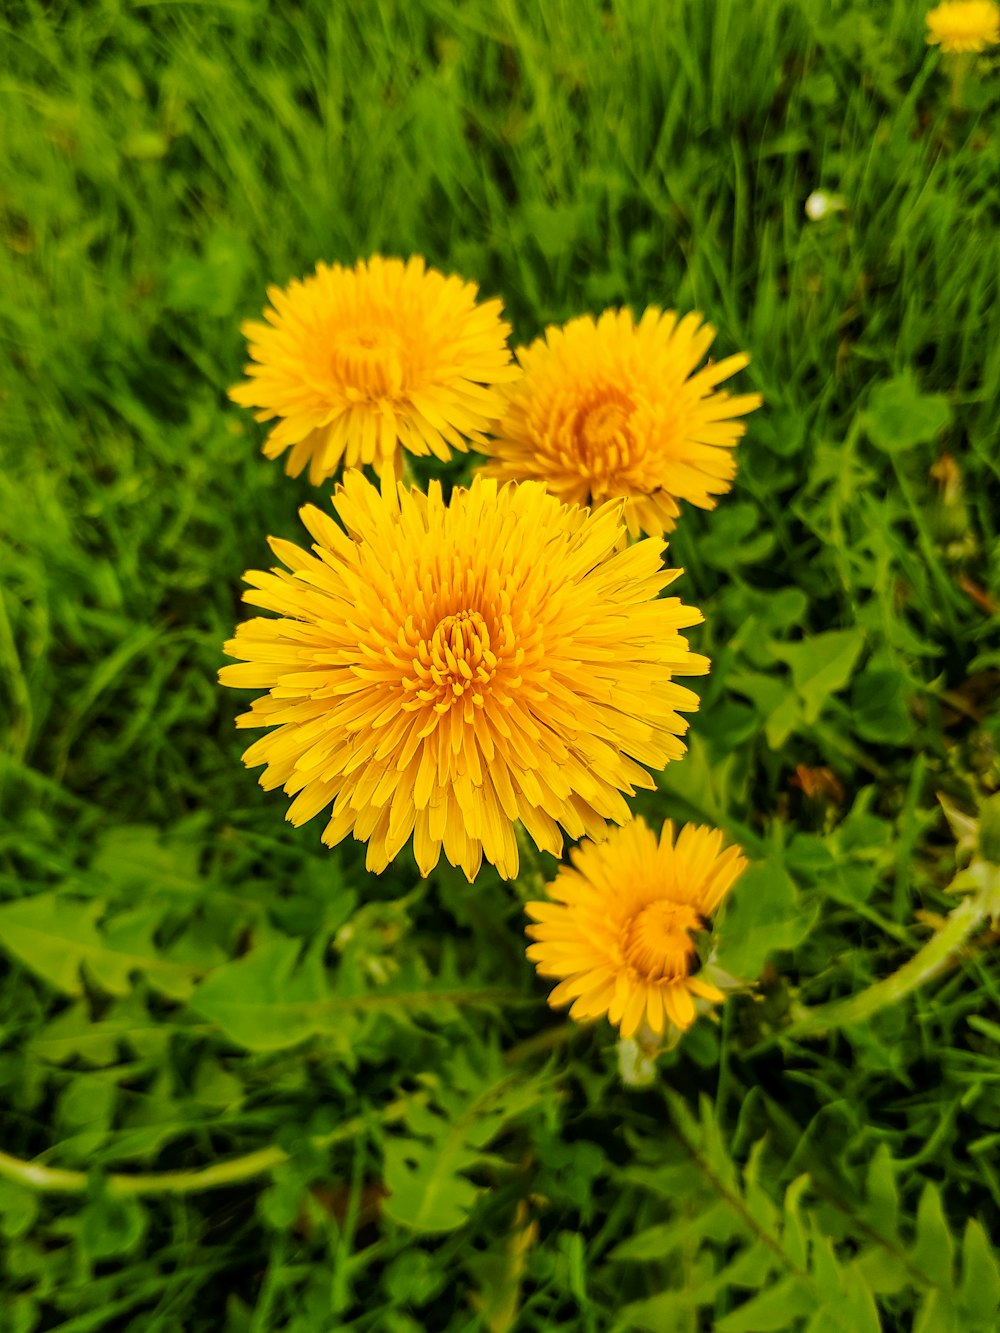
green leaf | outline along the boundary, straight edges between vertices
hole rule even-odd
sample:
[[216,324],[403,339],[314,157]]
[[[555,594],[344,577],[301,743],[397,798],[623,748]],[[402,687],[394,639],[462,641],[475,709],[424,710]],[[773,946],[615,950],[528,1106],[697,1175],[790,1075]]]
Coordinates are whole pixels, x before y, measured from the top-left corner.
[[949,1290],[952,1284],[953,1242],[943,1212],[939,1190],[930,1181],[924,1188],[918,1205],[916,1242],[910,1256],[910,1263],[938,1287]]
[[406,1117],[410,1135],[386,1139],[384,1177],[391,1196],[383,1204],[385,1213],[401,1225],[422,1232],[446,1232],[463,1225],[481,1191],[465,1175],[484,1160],[483,1151],[508,1121],[552,1094],[546,1074],[527,1079],[506,1069],[497,1057],[485,1073],[475,1070],[463,1052],[450,1063],[444,1078],[425,1078],[432,1095],[411,1097]]
[[[261,946],[242,958],[216,969],[201,984],[190,999],[190,1007],[216,1025],[234,1042],[251,1051],[272,1051],[294,1046],[317,1034],[333,1030],[338,1020],[338,1003],[329,995],[321,958],[315,949],[309,950],[300,963],[301,940],[280,939]],[[346,1007],[340,1005],[339,1020],[347,1018]]]
[[330,989],[321,957],[314,946],[300,960],[301,940],[283,938],[263,944],[244,957],[216,969],[199,985],[189,1001],[190,1008],[216,1025],[234,1042],[251,1051],[265,1052],[291,1048],[314,1036],[322,1036],[340,1049],[350,1049],[358,1016],[382,1012],[392,1016],[422,1012],[440,1012],[449,1005],[472,1006],[523,1002],[524,997],[517,992],[491,987],[473,988],[430,985],[422,989],[395,989],[388,987],[357,993],[338,993]]
[[140,1246],[146,1232],[147,1218],[144,1207],[132,1196],[113,1197],[103,1193],[89,1200],[82,1214],[80,1228],[80,1242],[82,1250],[91,1260],[98,1261],[130,1255]]
[[11,1181],[0,1178],[0,1236],[10,1241],[28,1234],[32,1229],[40,1209],[39,1196],[33,1191]]
[[865,637],[862,630],[854,628],[840,631],[831,631],[806,638],[796,643],[771,643],[771,652],[774,657],[790,666],[795,689],[802,703],[804,719],[809,724],[816,722],[829,698],[847,685],[864,644]]
[[100,882],[100,891],[105,898],[128,897],[147,901],[151,895],[163,893],[182,899],[201,893],[203,886],[198,873],[200,847],[194,840],[192,831],[177,830],[165,841],[163,831],[152,825],[118,825],[107,831],[101,839],[90,866],[91,874]]
[[880,1244],[865,1249],[855,1262],[858,1270],[871,1290],[879,1295],[893,1295],[901,1291],[911,1280],[911,1276],[902,1257]]
[[817,908],[803,909],[795,886],[780,862],[771,859],[750,866],[736,883],[728,900],[718,932],[720,941],[716,961],[719,967],[737,977],[751,980],[757,977],[770,954],[778,950],[794,948],[811,931]]
[[972,1333],[969,1329],[958,1323],[957,1313],[948,1291],[936,1289],[927,1293],[919,1308],[912,1326],[912,1333]]
[[167,980],[174,988],[186,986],[192,975],[191,968],[158,957],[151,935],[159,918],[154,908],[122,915],[108,925],[103,936],[95,924],[105,908],[101,901],[85,901],[50,892],[8,903],[0,908],[0,946],[30,970],[64,994],[76,997],[83,994],[81,967],[103,991],[123,997],[131,991],[133,973],[140,972]]
[[611,1258],[617,1261],[640,1262],[664,1260],[679,1249],[692,1245],[700,1239],[707,1237],[718,1243],[725,1243],[737,1236],[749,1234],[746,1221],[735,1211],[727,1200],[721,1198],[708,1208],[683,1212],[675,1220],[646,1228],[620,1242],[611,1253]]
[[111,1005],[101,1022],[93,1022],[88,1002],[79,1001],[62,1010],[29,1042],[28,1049],[35,1058],[59,1065],[73,1059],[79,1059],[95,1066],[106,1066],[116,1063],[120,1057],[119,1047],[123,1043],[142,1059],[163,1055],[169,1039],[171,1028],[152,1019],[142,1000],[135,992]]
[[863,420],[865,430],[871,442],[884,452],[892,454],[902,452],[919,443],[932,441],[951,421],[951,409],[947,399],[939,394],[921,394],[912,371],[908,371],[876,386],[872,392]]
[[[0,947],[63,994],[78,996],[84,994],[80,968],[88,954],[98,952],[103,946],[93,923],[102,913],[103,903],[58,897],[56,893],[45,893],[0,906]],[[127,990],[127,973],[123,979]]]
[[789,1276],[754,1297],[738,1308],[715,1322],[715,1333],[787,1333],[795,1318],[815,1311],[816,1297],[797,1277]]
[[868,668],[853,681],[850,698],[850,711],[853,728],[862,739],[878,743],[903,744],[912,736],[913,724],[907,705],[912,690],[908,676],[899,670]]
[[761,562],[773,551],[776,539],[773,531],[761,522],[761,514],[757,505],[744,502],[727,505],[714,516],[710,529],[699,541],[699,557],[711,566],[729,572],[736,566]]
[[1000,791],[984,800],[980,806],[979,817],[978,849],[981,857],[987,862],[994,865],[1000,865]]
[[866,1182],[866,1201],[861,1215],[869,1226],[881,1237],[893,1243],[898,1239],[898,1225],[897,1221],[899,1200],[895,1180],[895,1169],[890,1151],[886,1144],[882,1143],[877,1148],[869,1165]]
[[800,703],[787,681],[774,676],[752,671],[736,671],[729,674],[727,682],[732,689],[750,699],[764,722],[765,735],[769,746],[774,750],[780,749],[791,734],[801,725],[803,718]]
[[987,1322],[995,1319],[1000,1311],[1000,1265],[981,1224],[975,1219],[969,1219],[966,1224],[962,1246],[962,1277],[957,1299],[964,1319]]

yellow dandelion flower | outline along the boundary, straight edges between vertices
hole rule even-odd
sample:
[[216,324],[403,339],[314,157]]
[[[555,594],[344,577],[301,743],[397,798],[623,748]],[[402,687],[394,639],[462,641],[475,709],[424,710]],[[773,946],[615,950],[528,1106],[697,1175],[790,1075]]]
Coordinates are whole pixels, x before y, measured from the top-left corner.
[[555,1007],[572,1001],[570,1016],[581,1021],[606,1015],[625,1038],[634,1037],[644,1022],[657,1035],[668,1021],[683,1031],[695,1018],[694,997],[721,1003],[723,993],[691,972],[697,952],[692,933],[700,930],[748,864],[737,846],[722,850],[723,833],[705,827],[685,826],[675,841],[672,821],[664,823],[660,838],[639,818],[624,828],[612,830],[604,844],[584,844],[570,852],[574,868],[563,867],[546,890],[553,901],[527,903],[526,912],[537,923],[526,928],[534,943],[526,950],[541,976],[561,978],[548,1000]]
[[343,461],[349,468],[372,464],[381,477],[399,470],[399,448],[448,460],[450,447],[465,452],[502,413],[504,400],[494,386],[518,376],[506,339],[509,332],[499,299],[476,304],[476,286],[428,268],[419,256],[405,262],[376,256],[349,269],[320,262],[314,274],[283,289],[271,286],[265,324],[249,320],[242,326],[252,360],[246,368],[248,380],[229,391],[234,402],[257,409],[257,421],[279,418],[263,447],[266,457],[275,458],[290,449],[285,471],[297,477],[308,464],[310,481],[317,485],[335,473]]
[[597,320],[587,315],[546,330],[544,337],[515,352],[525,374],[506,390],[507,408],[494,438],[483,449],[492,456],[483,473],[505,480],[538,479],[565,503],[598,504],[612,498],[625,498],[625,519],[633,537],[641,531],[659,537],[675,528],[681,498],[707,510],[716,507],[716,497],[730,489],[736,468],[732,452],[746,425],[735,419],[761,405],[756,393],[733,396],[715,386],[748,364],[748,355],[738,354],[696,370],[716,334],[695,312],[682,317],[650,307],[636,324],[629,309],[605,311]]
[[1000,5],[991,0],[946,0],[927,14],[928,44],[939,44],[943,52],[956,53],[981,52],[986,46],[1000,42]]
[[368,842],[367,868],[381,872],[410,838],[421,874],[429,874],[443,853],[473,881],[484,855],[507,878],[519,870],[513,821],[520,820],[539,848],[561,855],[561,828],[573,838],[606,836],[606,819],[624,823],[631,816],[623,795],[655,784],[643,766],[658,770],[683,754],[686,722],[677,711],[697,708],[697,696],[672,678],[706,672],[708,660],[691,652],[678,630],[702,621],[700,611],[659,595],[681,572],[662,568],[660,543],[647,540],[628,547],[618,504],[594,512],[562,505],[537,484],[505,485],[479,478],[444,502],[437,482],[424,494],[400,485],[379,491],[358,471],[349,471],[333,500],[345,529],[312,505],[300,513],[314,540],[313,555],[284,540],[270,545],[287,570],[248,573],[245,601],[278,614],[242,623],[225,650],[243,663],[222,668],[223,684],[265,690],[237,726],[276,728],[246,750],[246,765],[267,764],[260,784],[295,797],[286,817],[297,825],[328,809],[323,841],[333,846],[349,834]]

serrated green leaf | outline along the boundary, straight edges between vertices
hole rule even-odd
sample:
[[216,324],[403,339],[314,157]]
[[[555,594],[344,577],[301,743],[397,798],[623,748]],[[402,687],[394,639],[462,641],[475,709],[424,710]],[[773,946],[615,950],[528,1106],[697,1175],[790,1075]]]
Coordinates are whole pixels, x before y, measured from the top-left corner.
[[718,1287],[727,1286],[759,1290],[780,1261],[773,1248],[763,1240],[757,1240],[739,1253],[718,1275]]
[[855,1262],[856,1267],[871,1290],[878,1295],[894,1295],[903,1289],[912,1278],[902,1257],[882,1245],[873,1245],[862,1252]]
[[648,1227],[619,1243],[610,1254],[615,1261],[641,1262],[665,1259],[682,1247],[692,1245],[704,1238],[708,1238],[717,1243],[725,1243],[738,1236],[745,1236],[749,1234],[746,1222],[725,1199],[720,1198],[704,1209],[684,1211],[673,1221]]
[[953,1257],[953,1241],[944,1216],[939,1189],[929,1181],[921,1195],[917,1211],[917,1228],[916,1241],[910,1256],[911,1265],[926,1276],[929,1281],[946,1290],[950,1290],[952,1283]]
[[447,1232],[464,1224],[481,1190],[467,1179],[466,1173],[485,1160],[483,1151],[509,1121],[538,1102],[549,1090],[546,1076],[525,1079],[504,1069],[498,1078],[495,1066],[486,1076],[473,1069],[463,1053],[453,1060],[444,1079],[431,1081],[434,1099],[411,1098],[406,1117],[410,1135],[386,1139],[384,1179],[390,1193],[383,1206],[386,1214],[399,1224],[416,1231],[431,1233]]
[[866,1180],[866,1200],[862,1214],[865,1221],[879,1236],[891,1241],[898,1240],[898,1194],[895,1181],[895,1170],[890,1150],[883,1142],[877,1148],[869,1165]]
[[962,1275],[957,1300],[963,1318],[969,1321],[982,1321],[986,1324],[1000,1315],[1000,1268],[997,1257],[981,1224],[975,1219],[969,1219],[966,1224],[962,1245]]
[[162,831],[153,825],[118,825],[103,835],[91,862],[90,872],[101,884],[101,895],[107,898],[126,897],[147,899],[153,894],[168,894],[177,898],[188,898],[200,892],[203,886],[198,875],[199,848],[195,843],[176,837],[165,843]]
[[948,1292],[936,1288],[926,1294],[918,1310],[912,1328],[912,1333],[972,1333],[969,1329],[959,1323],[956,1310]]
[[[329,994],[322,962],[316,950],[310,950],[300,959],[302,944],[298,939],[278,939],[261,946],[244,957],[214,970],[199,986],[190,999],[190,1007],[216,1025],[234,1042],[251,1051],[272,1051],[294,1046],[323,1031],[331,1031],[338,1018],[338,1003]],[[347,1021],[350,1012],[341,1004],[339,1018]]]
[[191,979],[191,968],[159,958],[151,936],[157,916],[154,909],[126,913],[108,924],[103,932],[95,924],[105,908],[100,900],[85,901],[51,891],[0,906],[0,946],[30,970],[64,994],[76,997],[83,994],[82,967],[101,989],[112,995],[123,996],[131,991],[133,973],[141,972],[162,978],[168,977],[176,986]]
[[92,1020],[89,1005],[84,1001],[76,1002],[60,1012],[29,1042],[28,1049],[34,1057],[50,1063],[61,1064],[71,1059],[80,1059],[94,1066],[108,1066],[120,1060],[119,1046],[123,1043],[142,1059],[161,1055],[169,1040],[170,1028],[154,1021],[140,998],[134,993],[115,1002],[99,1023]]
[[441,1010],[447,1005],[472,1006],[523,1002],[519,993],[495,988],[428,987],[420,990],[383,989],[355,994],[338,994],[330,990],[322,962],[316,949],[309,949],[301,959],[302,941],[284,938],[265,943],[244,957],[216,969],[197,987],[189,1002],[190,1008],[218,1026],[235,1043],[253,1051],[264,1052],[288,1048],[320,1035],[342,1047],[350,1044],[356,1017],[382,1011],[390,1015]]
[[815,1295],[796,1277],[788,1276],[715,1322],[715,1333],[787,1333],[795,1318],[814,1312],[816,1303]]
[[99,951],[103,946],[94,924],[103,911],[103,903],[62,897],[54,893],[44,893],[0,906],[0,947],[64,995],[79,996],[84,994],[80,968],[88,953]]
[[800,1200],[811,1184],[811,1176],[807,1173],[803,1173],[792,1181],[785,1192],[784,1201],[784,1224],[782,1240],[784,1250],[789,1262],[796,1268],[805,1271],[808,1263],[808,1240],[800,1210]]
[[385,1146],[384,1176],[391,1195],[383,1204],[387,1214],[400,1224],[417,1231],[432,1233],[450,1231],[464,1225],[481,1191],[460,1173],[476,1165],[477,1155],[466,1151],[456,1137],[449,1149],[434,1157],[416,1139],[389,1139]]
[[873,444],[887,454],[900,453],[919,443],[932,441],[951,421],[951,409],[947,399],[940,394],[921,394],[914,374],[908,370],[902,374],[880,384],[873,389],[863,418],[865,430]]

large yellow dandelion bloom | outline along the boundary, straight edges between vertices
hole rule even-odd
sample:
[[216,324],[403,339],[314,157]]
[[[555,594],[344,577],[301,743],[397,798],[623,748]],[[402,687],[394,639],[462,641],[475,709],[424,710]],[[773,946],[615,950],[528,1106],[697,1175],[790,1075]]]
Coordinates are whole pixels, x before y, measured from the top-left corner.
[[295,477],[308,465],[310,482],[318,484],[336,472],[343,460],[349,468],[372,464],[380,477],[397,470],[400,445],[414,454],[450,458],[450,447],[465,452],[503,412],[503,398],[493,386],[516,377],[499,299],[476,304],[476,286],[426,267],[419,256],[405,262],[376,256],[349,269],[320,262],[314,274],[283,289],[270,286],[264,324],[250,320],[243,325],[252,361],[246,368],[247,381],[229,390],[233,401],[256,409],[259,422],[280,417],[264,444],[264,455],[273,459],[290,449],[285,470]]
[[554,495],[569,503],[598,504],[612,498],[625,498],[625,519],[633,537],[641,531],[657,537],[675,528],[681,498],[707,510],[716,507],[716,497],[730,489],[736,468],[732,450],[745,431],[745,423],[735,419],[761,405],[759,394],[732,395],[715,387],[749,362],[743,353],[697,368],[716,334],[695,312],[682,317],[650,307],[636,324],[629,309],[605,311],[597,320],[588,315],[547,330],[544,336],[516,353],[525,374],[506,391],[508,406],[494,438],[483,447],[491,456],[484,473],[504,480],[540,479]]
[[548,998],[553,1007],[572,1001],[570,1016],[581,1021],[606,1015],[625,1037],[633,1037],[645,1022],[655,1035],[663,1032],[666,1021],[683,1030],[695,1019],[694,997],[720,1003],[723,993],[692,973],[697,953],[692,933],[700,931],[747,864],[738,846],[723,851],[721,831],[686,825],[675,841],[672,821],[666,821],[659,838],[640,818],[622,829],[613,830],[604,844],[584,844],[570,852],[574,868],[563,867],[546,892],[556,901],[527,903],[526,911],[537,923],[526,930],[535,942],[526,951],[542,976],[562,978]]
[[928,44],[938,44],[943,52],[956,53],[980,52],[988,45],[1000,42],[1000,6],[992,0],[946,0],[927,14]]
[[300,511],[314,542],[312,556],[286,540],[270,544],[288,571],[249,572],[244,600],[278,614],[241,623],[225,652],[244,661],[220,671],[223,684],[266,690],[237,725],[276,728],[246,750],[247,765],[267,764],[260,783],[294,797],[287,816],[296,826],[327,809],[323,840],[332,846],[349,834],[368,842],[367,868],[381,872],[410,838],[421,874],[430,873],[442,852],[473,881],[484,855],[507,878],[519,870],[513,821],[520,820],[540,848],[561,854],[560,826],[573,838],[607,836],[606,819],[624,823],[631,815],[622,794],[655,785],[643,765],[658,769],[684,753],[682,711],[697,708],[697,696],[672,677],[706,672],[708,660],[691,652],[678,630],[702,621],[701,612],[659,594],[681,571],[662,569],[657,541],[628,546],[617,504],[592,512],[562,505],[539,485],[505,486],[479,478],[444,504],[437,482],[425,494],[399,485],[379,491],[358,471],[349,471],[333,500],[345,529],[312,505]]

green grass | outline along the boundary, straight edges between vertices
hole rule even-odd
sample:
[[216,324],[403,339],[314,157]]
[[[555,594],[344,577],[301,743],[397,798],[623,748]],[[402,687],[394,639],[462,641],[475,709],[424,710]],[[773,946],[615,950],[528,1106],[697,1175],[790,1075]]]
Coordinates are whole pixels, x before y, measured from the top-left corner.
[[[4,461],[0,476],[0,1151],[84,1175],[51,1192],[0,1174],[0,1330],[250,1333],[700,1330],[994,1330],[998,1265],[984,1238],[1000,1227],[999,974],[987,932],[924,988],[825,1035],[796,1026],[800,1008],[854,995],[904,965],[924,944],[961,856],[934,794],[972,816],[999,787],[1000,298],[1000,67],[974,61],[956,112],[940,55],[925,48],[922,8],[903,0],[618,0],[214,3],[33,0],[1,5],[0,300]],[[214,683],[239,610],[240,573],[266,559],[265,535],[299,536],[297,507],[317,494],[259,456],[264,429],[225,398],[244,361],[240,321],[261,311],[267,284],[372,253],[418,254],[502,297],[520,342],[570,315],[620,303],[701,309],[719,329],[715,352],[750,351],[742,382],[765,396],[741,448],[737,487],[713,515],[687,510],[669,550],[706,622],[693,645],[713,656],[688,754],[636,808],[722,825],[758,862],[721,926],[722,957],[762,984],[692,1030],[647,1089],[622,1087],[612,1030],[569,1028],[523,957],[519,897],[486,871],[471,889],[447,866],[420,882],[408,853],[375,880],[357,843],[323,850],[317,823],[294,831],[240,762],[239,697]],[[817,187],[844,196],[846,209],[810,223],[803,203]],[[113,1177],[181,1171],[184,1190],[153,1182],[137,1197]],[[800,767],[830,770],[826,795],[805,792]],[[950,489],[931,470],[945,452],[958,470]]]

